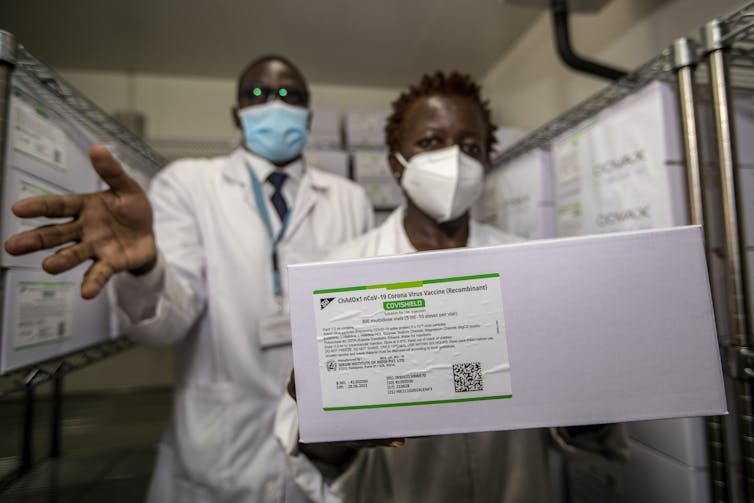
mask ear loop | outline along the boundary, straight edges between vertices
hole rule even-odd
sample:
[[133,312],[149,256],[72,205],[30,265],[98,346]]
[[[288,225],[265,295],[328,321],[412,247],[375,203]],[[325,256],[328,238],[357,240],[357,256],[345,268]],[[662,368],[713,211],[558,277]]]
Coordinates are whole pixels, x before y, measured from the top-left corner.
[[406,168],[408,167],[408,163],[405,159],[400,152],[395,152],[393,155],[405,169]]
[[[394,152],[393,155],[396,159],[404,168],[404,169],[408,168],[408,163],[405,159],[400,152]],[[393,171],[393,175],[396,179],[401,178],[399,174]]]

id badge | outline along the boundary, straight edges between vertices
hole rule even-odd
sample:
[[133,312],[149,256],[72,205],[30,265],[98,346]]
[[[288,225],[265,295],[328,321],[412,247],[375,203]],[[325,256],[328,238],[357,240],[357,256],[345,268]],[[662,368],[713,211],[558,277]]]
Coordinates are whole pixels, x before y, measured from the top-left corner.
[[291,344],[291,340],[290,317],[288,313],[283,312],[260,319],[258,334],[259,332],[260,345],[263,350],[271,347]]

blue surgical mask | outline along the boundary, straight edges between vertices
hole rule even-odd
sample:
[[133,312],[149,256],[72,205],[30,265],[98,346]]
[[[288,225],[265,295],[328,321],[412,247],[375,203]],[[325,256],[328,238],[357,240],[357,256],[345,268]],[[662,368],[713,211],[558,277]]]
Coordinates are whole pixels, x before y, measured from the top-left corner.
[[239,110],[238,114],[243,129],[246,146],[253,152],[273,162],[278,163],[290,160],[298,156],[306,144],[308,133],[308,109],[301,107],[289,105],[277,100],[260,105],[250,106]]

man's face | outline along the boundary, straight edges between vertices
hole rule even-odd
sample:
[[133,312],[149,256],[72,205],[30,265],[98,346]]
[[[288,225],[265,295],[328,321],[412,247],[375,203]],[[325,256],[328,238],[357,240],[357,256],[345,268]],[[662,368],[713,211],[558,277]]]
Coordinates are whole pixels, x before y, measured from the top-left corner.
[[284,62],[275,60],[271,60],[255,66],[248,70],[241,80],[239,90],[237,106],[233,108],[233,117],[237,128],[242,129],[238,117],[238,110],[251,106],[260,105],[272,100],[280,100],[291,105],[309,108],[309,97],[305,82],[299,74]]

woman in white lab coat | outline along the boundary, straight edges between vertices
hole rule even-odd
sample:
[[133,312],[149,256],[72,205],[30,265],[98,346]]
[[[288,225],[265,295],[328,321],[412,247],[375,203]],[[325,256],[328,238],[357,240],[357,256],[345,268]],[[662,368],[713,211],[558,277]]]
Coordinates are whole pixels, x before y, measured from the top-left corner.
[[[440,436],[408,439],[402,447],[384,447],[355,449],[342,445],[297,446],[295,410],[284,400],[279,409],[276,428],[279,438],[290,454],[289,460],[298,482],[312,498],[323,501],[370,502],[550,502],[548,474],[547,448],[554,441],[571,452],[618,460],[626,454],[620,429],[612,427],[585,427],[552,431],[539,429]],[[438,73],[424,78],[395,101],[386,128],[390,167],[405,196],[406,204],[393,212],[380,227],[336,249],[328,258],[341,259],[400,254],[468,246],[477,247],[514,242],[516,238],[490,226],[474,222],[469,215],[469,208],[481,194],[484,174],[494,140],[489,109],[479,96],[479,87],[465,75]],[[312,472],[306,458],[346,467],[342,473],[323,473],[328,481]]]

